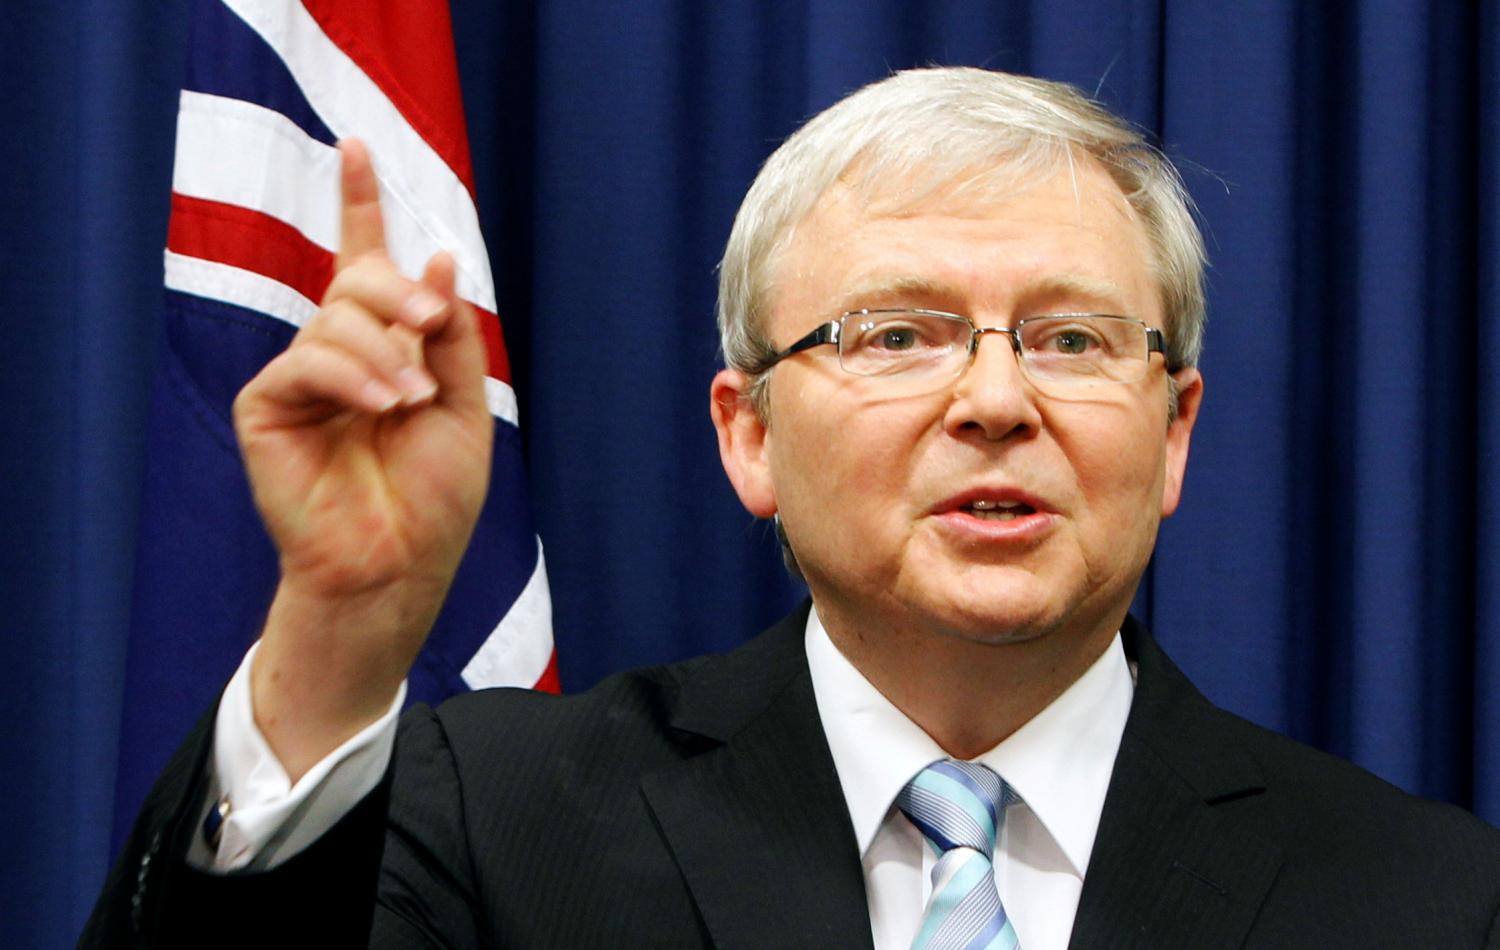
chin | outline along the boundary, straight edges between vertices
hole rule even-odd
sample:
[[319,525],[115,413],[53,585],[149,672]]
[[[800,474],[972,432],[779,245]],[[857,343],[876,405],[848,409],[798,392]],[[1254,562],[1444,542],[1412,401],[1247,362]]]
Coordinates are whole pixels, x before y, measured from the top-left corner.
[[1028,642],[1050,635],[1062,625],[1062,618],[1057,611],[1046,610],[1041,598],[1018,596],[1013,591],[1002,594],[971,596],[934,603],[927,612],[931,627],[953,637],[975,643],[994,645],[1004,645]]

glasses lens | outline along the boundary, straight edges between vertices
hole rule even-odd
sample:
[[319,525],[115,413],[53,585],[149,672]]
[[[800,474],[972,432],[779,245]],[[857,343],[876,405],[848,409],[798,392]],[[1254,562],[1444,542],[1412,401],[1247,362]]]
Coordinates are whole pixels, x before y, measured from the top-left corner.
[[1019,326],[1023,363],[1030,374],[1041,379],[1071,382],[1134,382],[1144,377],[1148,364],[1148,348],[1144,324],[1128,318],[1097,315],[1062,315],[1023,320]]
[[839,339],[841,365],[848,372],[865,376],[899,375],[922,378],[954,374],[966,361],[972,329],[969,323],[961,318],[910,311],[864,311],[846,314]]

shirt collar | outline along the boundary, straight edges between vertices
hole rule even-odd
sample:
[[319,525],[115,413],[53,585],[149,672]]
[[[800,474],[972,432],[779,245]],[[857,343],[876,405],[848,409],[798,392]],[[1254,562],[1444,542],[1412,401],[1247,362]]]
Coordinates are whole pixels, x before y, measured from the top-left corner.
[[[1025,801],[1081,877],[1086,870],[1133,693],[1133,681],[1118,633],[1100,658],[1052,703],[1000,744],[976,758],[999,773]],[[946,755],[936,742],[880,693],[832,643],[815,610],[810,611],[806,629],[806,649],[817,705],[849,811],[861,855],[867,851],[901,788],[923,767]]]

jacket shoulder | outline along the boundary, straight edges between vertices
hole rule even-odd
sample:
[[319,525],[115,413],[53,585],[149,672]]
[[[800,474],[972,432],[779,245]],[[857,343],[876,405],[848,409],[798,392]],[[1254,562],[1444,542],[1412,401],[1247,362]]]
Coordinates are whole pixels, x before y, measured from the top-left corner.
[[1500,830],[1453,804],[1421,798],[1350,762],[1215,708],[1225,735],[1244,748],[1259,767],[1265,779],[1265,790],[1258,795],[1258,819],[1295,851],[1326,855],[1352,850],[1366,851],[1371,859],[1398,860],[1415,870],[1435,861],[1448,866],[1470,862],[1490,869],[1500,882]]
[[723,660],[722,656],[704,656],[681,662],[614,674],[581,693],[558,695],[517,688],[492,688],[461,694],[445,701],[435,710],[410,710],[403,719],[402,732],[420,728],[419,723],[428,719],[441,728],[447,742],[459,756],[469,752],[491,756],[501,751],[514,756],[527,748],[554,752],[575,742],[606,748],[637,748],[670,739],[672,718],[679,703],[684,682],[696,672]]

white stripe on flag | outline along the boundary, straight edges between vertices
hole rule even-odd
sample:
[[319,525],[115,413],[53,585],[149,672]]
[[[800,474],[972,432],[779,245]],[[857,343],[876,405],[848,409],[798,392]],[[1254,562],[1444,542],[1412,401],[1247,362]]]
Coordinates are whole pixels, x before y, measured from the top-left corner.
[[379,88],[324,32],[302,4],[261,0],[224,0],[227,5],[261,35],[284,62],[314,110],[336,136],[358,135],[368,143],[382,188],[382,203],[388,230],[412,229],[412,237],[391,245],[392,258],[403,273],[416,277],[428,258],[440,249],[456,256],[458,293],[490,312],[496,311],[494,286],[474,204],[464,184],[391,103]]
[[517,398],[513,389],[509,384],[486,375],[484,382],[486,404],[491,414],[517,427],[519,423]]
[[317,312],[317,304],[290,287],[266,276],[230,265],[164,251],[165,284],[169,289],[257,311],[300,327]]
[[[323,248],[336,253],[339,241],[339,156],[337,150],[318,141],[281,114],[250,102],[183,90],[180,101],[173,189],[180,194],[258,211],[286,223]],[[408,277],[418,277],[426,261],[439,250],[453,250],[434,243],[431,233],[391,199],[389,178],[381,180],[386,242],[391,258]],[[472,285],[459,287],[461,296],[480,304]]]
[[255,210],[281,220],[332,253],[337,251],[340,235],[339,204],[339,151],[308,136],[301,128],[280,113],[246,101],[184,90],[180,97],[173,189],[179,194]]
[[[257,311],[300,327],[317,312],[317,305],[292,288],[263,275],[227,264],[190,257],[166,251],[164,255],[165,284],[169,289]],[[505,382],[486,376],[484,382],[486,404],[492,415],[512,425],[518,425],[518,407],[514,389]],[[550,616],[547,629],[550,633]]]
[[523,590],[500,623],[486,639],[461,673],[463,680],[473,689],[497,686],[517,686],[530,687],[536,684],[546,670],[552,655],[552,617],[542,544],[538,538],[536,567]]

